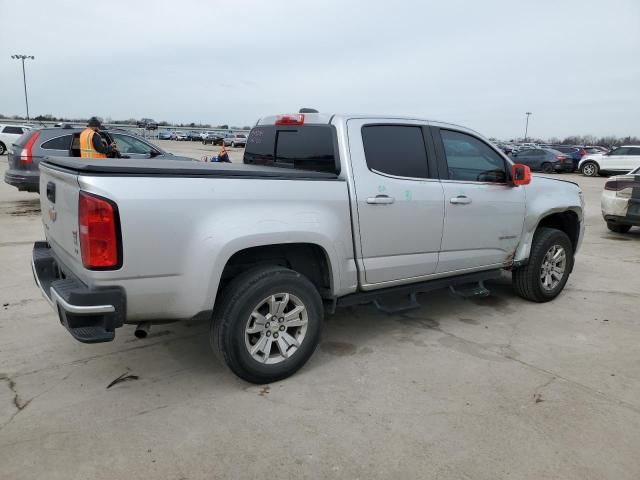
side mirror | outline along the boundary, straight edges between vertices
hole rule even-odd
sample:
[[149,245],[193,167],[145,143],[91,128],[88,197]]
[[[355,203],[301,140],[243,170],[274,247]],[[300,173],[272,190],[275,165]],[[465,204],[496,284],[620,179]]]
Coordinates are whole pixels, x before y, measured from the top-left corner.
[[154,158],[159,155],[161,153],[155,150],[151,150],[149,153],[150,158]]
[[512,167],[512,182],[514,186],[526,185],[531,182],[531,171],[529,166],[521,164],[514,164]]

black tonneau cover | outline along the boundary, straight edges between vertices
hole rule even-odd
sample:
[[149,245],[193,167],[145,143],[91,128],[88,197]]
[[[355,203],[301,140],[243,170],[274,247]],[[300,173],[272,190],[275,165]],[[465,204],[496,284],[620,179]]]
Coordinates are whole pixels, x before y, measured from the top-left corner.
[[175,160],[157,159],[90,159],[63,157],[45,157],[40,164],[55,168],[69,170],[83,174],[103,176],[158,176],[217,177],[228,178],[232,177],[253,178],[290,179],[323,180],[337,179],[337,175],[333,173],[257,165],[250,165],[241,163],[189,162]]

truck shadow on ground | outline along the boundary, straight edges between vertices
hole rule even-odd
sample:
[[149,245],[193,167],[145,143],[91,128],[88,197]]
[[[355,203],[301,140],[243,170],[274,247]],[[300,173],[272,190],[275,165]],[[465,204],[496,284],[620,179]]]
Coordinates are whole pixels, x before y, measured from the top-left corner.
[[[380,339],[389,339],[400,344],[405,343],[427,348],[452,341],[443,339],[443,333],[451,327],[479,328],[489,328],[493,318],[518,314],[517,304],[521,301],[512,290],[509,279],[505,278],[486,284],[491,292],[491,296],[466,299],[454,296],[446,289],[419,295],[420,308],[402,313],[394,314],[383,313],[370,304],[339,309],[334,315],[327,314],[322,337],[319,347],[301,373],[332,367],[343,361],[349,361],[345,357],[358,357],[373,354],[380,345]],[[214,387],[222,384],[249,385],[235,377],[213,353],[209,344],[209,322],[182,322],[172,324],[153,326],[146,340],[138,340],[133,337],[133,326],[126,326],[120,336],[131,337],[122,341],[122,351],[151,347],[158,365],[154,366],[154,373],[144,371],[143,363],[139,364],[134,373],[142,379],[150,375],[153,382],[177,375],[186,376]],[[157,366],[170,361],[172,373],[160,373]],[[488,353],[477,351],[469,354],[485,358]],[[130,358],[126,354],[122,359],[130,364]]]
[[11,216],[34,216],[40,214],[40,201],[37,197],[31,200],[23,200],[0,203],[0,216],[8,215]]

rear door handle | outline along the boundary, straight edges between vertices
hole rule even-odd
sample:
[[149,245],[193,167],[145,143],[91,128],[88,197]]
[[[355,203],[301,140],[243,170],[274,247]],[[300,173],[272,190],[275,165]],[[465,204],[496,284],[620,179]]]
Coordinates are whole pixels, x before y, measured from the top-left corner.
[[395,198],[385,195],[378,195],[374,197],[368,197],[367,199],[367,203],[370,204],[391,204],[395,202]]
[[459,195],[459,196],[450,198],[450,203],[453,204],[468,204],[472,203],[472,199],[468,197],[463,195]]

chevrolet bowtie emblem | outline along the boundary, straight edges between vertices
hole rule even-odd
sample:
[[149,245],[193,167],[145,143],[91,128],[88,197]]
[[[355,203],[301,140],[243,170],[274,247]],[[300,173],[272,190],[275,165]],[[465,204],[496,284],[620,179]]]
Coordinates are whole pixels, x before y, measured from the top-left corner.
[[57,217],[57,213],[54,207],[50,207],[48,210],[48,215],[51,221],[54,222],[56,221]]

